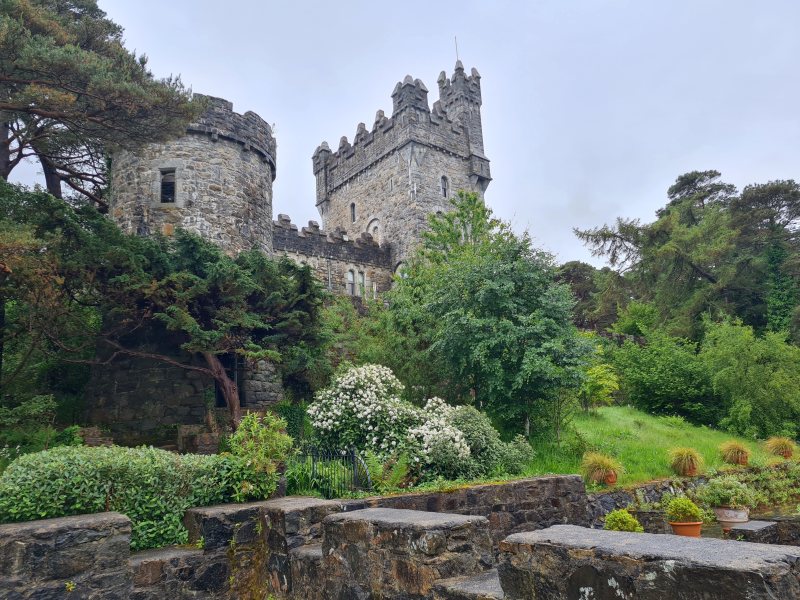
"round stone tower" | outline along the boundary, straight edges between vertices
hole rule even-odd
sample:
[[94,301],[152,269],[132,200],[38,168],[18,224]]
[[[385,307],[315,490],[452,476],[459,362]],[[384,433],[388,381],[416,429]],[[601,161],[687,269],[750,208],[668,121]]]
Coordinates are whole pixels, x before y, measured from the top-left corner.
[[158,233],[171,236],[177,227],[190,230],[217,244],[231,255],[255,247],[272,255],[272,184],[276,174],[276,146],[270,126],[254,112],[234,113],[232,103],[223,99],[195,94],[195,98],[207,103],[207,109],[197,121],[189,125],[185,136],[165,143],[149,144],[133,152],[124,150],[112,158],[110,216],[127,232],[142,235]]

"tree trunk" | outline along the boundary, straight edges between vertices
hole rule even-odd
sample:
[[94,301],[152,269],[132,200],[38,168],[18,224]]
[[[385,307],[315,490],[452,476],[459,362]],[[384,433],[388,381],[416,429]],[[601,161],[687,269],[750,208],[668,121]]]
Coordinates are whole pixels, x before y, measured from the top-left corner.
[[234,381],[229,377],[217,355],[209,352],[203,352],[203,356],[208,364],[214,378],[218,384],[225,400],[231,416],[234,430],[237,428],[241,420],[241,408],[239,396],[238,387]]
[[42,167],[48,192],[53,196],[60,199],[63,198],[63,194],[61,182],[61,178],[50,160],[43,156],[39,155],[40,162]]
[[11,132],[9,123],[4,121],[0,123],[0,177],[7,182],[11,169],[11,161],[10,136]]

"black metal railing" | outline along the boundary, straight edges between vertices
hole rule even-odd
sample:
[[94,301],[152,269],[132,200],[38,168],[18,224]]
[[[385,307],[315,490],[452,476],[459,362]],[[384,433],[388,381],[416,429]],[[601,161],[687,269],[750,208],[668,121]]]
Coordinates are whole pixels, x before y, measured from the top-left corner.
[[314,448],[306,448],[288,460],[286,466],[287,493],[291,495],[320,495],[326,498],[339,498],[358,491],[368,492],[372,490],[372,482],[366,464],[355,449],[333,450]]

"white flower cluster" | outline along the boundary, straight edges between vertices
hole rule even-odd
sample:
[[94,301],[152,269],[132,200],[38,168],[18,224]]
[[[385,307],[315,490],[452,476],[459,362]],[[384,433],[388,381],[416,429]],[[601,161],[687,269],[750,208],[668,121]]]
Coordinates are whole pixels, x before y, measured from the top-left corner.
[[448,420],[454,409],[442,399],[434,397],[427,401],[422,411],[423,421],[421,425],[409,429],[408,433],[409,445],[418,449],[418,456],[414,457],[415,462],[422,462],[428,464],[464,460],[470,457],[470,449],[461,431],[455,427],[449,424]]
[[351,369],[335,379],[331,387],[318,393],[315,402],[307,409],[311,422],[322,442],[334,448],[353,447],[369,449],[381,455],[389,455],[404,446],[407,428],[419,421],[418,409],[398,398],[404,388],[389,368],[378,365],[365,365]]

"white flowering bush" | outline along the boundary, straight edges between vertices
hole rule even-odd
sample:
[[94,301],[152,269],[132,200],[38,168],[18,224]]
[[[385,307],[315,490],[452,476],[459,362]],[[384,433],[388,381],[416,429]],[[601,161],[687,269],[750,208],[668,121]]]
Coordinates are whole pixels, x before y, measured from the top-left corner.
[[354,448],[372,453],[379,460],[404,457],[417,480],[427,480],[442,477],[450,479],[475,477],[504,472],[513,474],[524,469],[523,463],[532,456],[532,450],[525,440],[505,444],[485,414],[471,407],[452,407],[440,398],[430,398],[422,409],[401,399],[403,386],[389,368],[378,365],[365,365],[352,368],[335,379],[330,387],[318,393],[315,400],[307,410],[319,444],[330,449]]
[[423,421],[419,426],[408,429],[408,448],[414,462],[421,467],[423,475],[440,476],[447,478],[456,478],[464,476],[469,465],[470,450],[462,432],[448,422],[454,409],[438,398],[429,399],[422,411]]
[[388,367],[368,364],[360,367],[355,367],[335,378],[331,386],[317,394],[315,400],[307,411],[320,443],[329,448],[341,448],[354,447],[361,450],[370,450],[381,456],[389,456],[405,448],[408,430],[420,423],[421,415],[419,409],[400,399],[403,386]]

